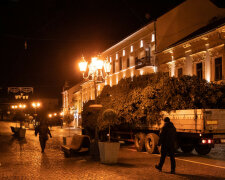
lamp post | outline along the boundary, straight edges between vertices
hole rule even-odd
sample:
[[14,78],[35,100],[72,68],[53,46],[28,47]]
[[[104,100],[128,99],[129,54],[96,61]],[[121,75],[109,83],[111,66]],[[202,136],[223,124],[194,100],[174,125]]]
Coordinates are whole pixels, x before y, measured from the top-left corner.
[[26,108],[26,104],[19,104],[18,108],[20,109],[22,113],[21,114],[19,118],[20,122],[20,128],[22,128],[22,121],[24,121],[24,113],[23,115],[24,111],[22,111]]
[[40,102],[33,102],[32,104],[32,108],[33,107],[35,111],[34,115],[35,119],[35,125],[36,125],[37,111],[37,107],[38,109],[41,105]]
[[[97,82],[101,82],[106,79],[109,74],[111,70],[111,65],[109,61],[107,60],[101,60],[100,57],[94,57],[92,58],[90,63],[88,64],[87,60],[86,62],[83,56],[82,59],[80,63],[79,64],[80,70],[83,74],[83,78],[86,79],[90,80],[88,81],[93,81],[94,85],[94,89],[95,101],[96,103],[97,93],[96,84]],[[95,130],[95,140],[93,146],[95,150],[91,153],[94,157],[94,158],[98,159],[99,158],[98,147],[98,128],[96,123]],[[100,106],[96,105],[97,104],[90,106],[90,108],[94,108],[94,109],[99,112],[101,108],[95,108]],[[87,68],[88,66],[88,70],[87,72]],[[87,74],[86,76],[84,75]]]

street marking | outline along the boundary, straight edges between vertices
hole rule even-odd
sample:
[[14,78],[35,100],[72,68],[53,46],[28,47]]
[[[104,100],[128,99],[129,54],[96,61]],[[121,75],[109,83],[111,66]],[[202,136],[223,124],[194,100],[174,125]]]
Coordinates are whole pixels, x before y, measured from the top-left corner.
[[195,161],[188,160],[179,158],[174,158],[176,159],[185,161],[193,163],[200,164],[208,166],[212,166],[213,167],[225,169],[225,167],[221,166],[214,165],[205,163],[203,163]]
[[[210,166],[218,168],[225,169],[225,167],[221,166],[214,165],[200,162],[188,160],[180,158],[177,158],[175,157],[176,160],[180,160],[193,163],[200,164],[208,166]],[[162,155],[156,154],[152,154],[150,155],[160,156]],[[131,149],[130,149],[128,150],[135,151],[137,150]],[[149,154],[148,152],[144,152],[142,153]]]

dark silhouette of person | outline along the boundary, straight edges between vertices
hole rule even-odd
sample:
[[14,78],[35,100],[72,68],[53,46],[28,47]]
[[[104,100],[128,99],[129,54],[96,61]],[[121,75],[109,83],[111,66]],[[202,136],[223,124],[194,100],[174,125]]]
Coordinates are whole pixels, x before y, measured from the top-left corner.
[[170,118],[166,117],[165,119],[164,117],[164,125],[160,134],[159,143],[158,142],[159,147],[161,144],[161,154],[160,161],[158,165],[155,165],[155,168],[162,172],[162,168],[166,157],[168,155],[170,156],[171,166],[171,174],[175,174],[175,165],[176,167],[175,158],[175,152],[176,134],[176,129],[173,124],[174,123],[170,122]]
[[42,154],[44,152],[47,140],[48,140],[48,134],[52,139],[52,136],[47,124],[43,119],[40,123],[40,125],[38,125],[35,129],[35,135],[36,137],[39,132],[39,137],[40,145],[42,150]]

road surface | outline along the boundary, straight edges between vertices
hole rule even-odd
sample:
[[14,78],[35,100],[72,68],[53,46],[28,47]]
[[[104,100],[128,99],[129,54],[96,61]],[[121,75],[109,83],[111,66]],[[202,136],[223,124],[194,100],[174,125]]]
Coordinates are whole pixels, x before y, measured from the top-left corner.
[[194,152],[188,155],[181,153],[176,154],[176,161],[177,167],[175,175],[170,174],[170,163],[169,158],[167,158],[163,168],[163,172],[160,172],[153,167],[159,162],[159,154],[149,154],[145,152],[137,152],[132,144],[130,145],[122,145],[119,154],[118,164],[114,165],[106,165],[102,164],[98,161],[94,161],[89,155],[76,155],[70,158],[65,158],[63,153],[60,148],[62,141],[62,137],[71,135],[74,133],[80,133],[80,131],[73,129],[62,129],[59,127],[53,127],[52,132],[53,138],[48,140],[45,153],[41,153],[41,150],[38,139],[34,134],[34,130],[27,130],[25,139],[19,140],[13,137],[10,128],[10,123],[0,121],[0,179],[60,179],[60,180],[64,179],[95,180],[100,179],[119,180],[154,179],[194,179],[198,180],[217,179],[225,179],[225,145],[216,145],[209,155],[205,156],[199,156]]

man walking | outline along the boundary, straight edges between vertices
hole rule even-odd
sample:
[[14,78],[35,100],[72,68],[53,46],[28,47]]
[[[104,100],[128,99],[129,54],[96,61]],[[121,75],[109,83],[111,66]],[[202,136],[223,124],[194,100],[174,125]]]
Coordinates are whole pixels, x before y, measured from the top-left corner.
[[40,125],[35,128],[35,135],[36,137],[39,132],[39,139],[42,151],[42,153],[44,153],[45,145],[46,147],[46,142],[48,139],[48,133],[49,135],[52,139],[52,136],[48,127],[48,126],[44,120],[43,119],[40,123]]
[[167,154],[170,156],[171,166],[171,174],[175,174],[175,154],[174,156],[175,151],[176,133],[176,129],[173,124],[174,123],[170,122],[170,118],[166,117],[165,119],[164,117],[164,125],[160,134],[159,143],[158,142],[159,147],[161,144],[161,155],[159,164],[154,167],[160,171],[161,171]]

